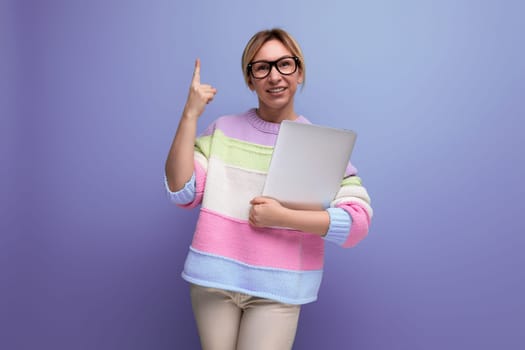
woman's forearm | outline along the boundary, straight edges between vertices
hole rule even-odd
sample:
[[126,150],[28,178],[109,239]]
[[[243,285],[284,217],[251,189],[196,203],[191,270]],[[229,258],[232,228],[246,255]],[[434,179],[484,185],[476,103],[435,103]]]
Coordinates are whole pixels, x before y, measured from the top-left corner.
[[197,124],[197,118],[193,118],[185,115],[183,115],[180,120],[176,133],[169,151],[165,165],[165,169],[168,185],[171,191],[177,191],[184,187],[185,183],[191,178],[194,170],[194,145],[196,136]]
[[330,217],[328,212],[324,210],[315,211],[309,210],[297,210],[286,208],[282,208],[284,209],[281,216],[282,226],[291,228],[305,232],[313,233],[322,236],[326,235],[330,224]]

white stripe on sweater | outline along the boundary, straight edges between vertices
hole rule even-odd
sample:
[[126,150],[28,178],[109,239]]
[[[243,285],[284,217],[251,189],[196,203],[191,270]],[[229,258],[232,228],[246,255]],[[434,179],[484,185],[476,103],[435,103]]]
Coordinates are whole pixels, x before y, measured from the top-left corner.
[[213,172],[213,176],[207,176],[206,189],[205,195],[203,199],[202,207],[232,218],[247,221],[249,216],[250,202],[254,197],[261,195],[266,176],[265,174],[229,166],[221,160],[212,156],[208,162],[208,169],[209,173]]
[[195,161],[197,161],[205,171],[207,171],[208,163],[208,161],[204,155],[199,152],[195,151],[194,152],[194,157]]
[[361,186],[355,185],[348,185],[340,188],[340,189],[336,195],[335,200],[337,200],[344,197],[356,197],[361,199],[368,203],[370,203],[370,198],[365,188]]

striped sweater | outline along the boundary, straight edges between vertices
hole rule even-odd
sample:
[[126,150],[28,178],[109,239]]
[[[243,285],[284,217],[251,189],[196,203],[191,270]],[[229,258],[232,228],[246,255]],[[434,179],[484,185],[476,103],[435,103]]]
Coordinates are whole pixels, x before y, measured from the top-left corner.
[[[353,166],[349,164],[339,191],[327,210],[330,216],[330,227],[325,237],[290,229],[272,228],[256,228],[249,225],[248,220],[251,199],[261,194],[280,124],[266,122],[257,116],[254,108],[242,114],[225,116],[216,120],[196,140],[194,156],[194,174],[183,190],[172,192],[166,187],[172,201],[183,207],[192,208],[201,205],[200,212],[191,246],[186,260],[182,277],[189,282],[199,285],[235,291],[292,304],[305,304],[316,300],[323,273],[324,249],[325,240],[332,241],[344,247],[353,247],[366,236],[372,215],[369,196]],[[295,122],[310,123],[306,118],[300,116]]]

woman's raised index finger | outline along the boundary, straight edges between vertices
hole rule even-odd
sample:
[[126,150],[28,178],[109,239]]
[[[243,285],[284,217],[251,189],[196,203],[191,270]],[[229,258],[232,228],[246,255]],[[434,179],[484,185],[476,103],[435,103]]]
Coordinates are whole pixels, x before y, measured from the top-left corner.
[[195,66],[193,76],[193,81],[200,82],[200,60],[198,57],[195,62]]

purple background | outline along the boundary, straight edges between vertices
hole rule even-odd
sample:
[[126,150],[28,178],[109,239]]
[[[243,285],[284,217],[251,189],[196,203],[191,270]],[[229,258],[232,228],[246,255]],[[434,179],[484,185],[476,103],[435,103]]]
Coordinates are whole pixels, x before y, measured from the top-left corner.
[[307,63],[306,87],[296,98],[296,109],[317,124],[355,129],[359,135],[353,159],[373,199],[375,216],[369,237],[352,251],[330,245],[327,250],[325,275],[318,302],[304,307],[296,341],[296,349],[518,349],[525,343],[525,303],[523,199],[525,48],[522,1],[328,1],[309,6],[303,1],[35,1],[3,1],[0,8],[2,130],[1,135],[2,211],[0,245],[0,349],[195,349],[199,347],[185,282],[179,277],[198,213],[181,210],[167,202],[162,183],[164,161],[184,104],[195,57],[202,58],[202,80],[217,86],[218,94],[199,122],[200,131],[220,114],[244,111],[256,104],[256,97],[244,86],[239,64],[243,47],[253,33],[266,27],[283,26],[302,43]]

